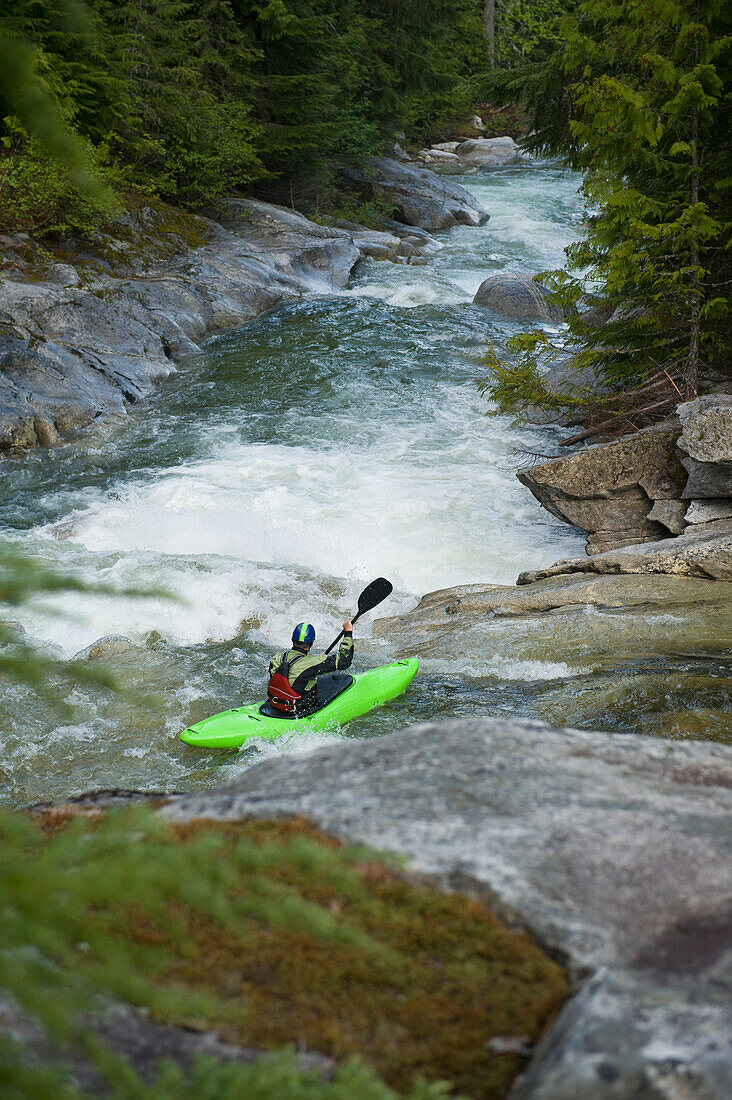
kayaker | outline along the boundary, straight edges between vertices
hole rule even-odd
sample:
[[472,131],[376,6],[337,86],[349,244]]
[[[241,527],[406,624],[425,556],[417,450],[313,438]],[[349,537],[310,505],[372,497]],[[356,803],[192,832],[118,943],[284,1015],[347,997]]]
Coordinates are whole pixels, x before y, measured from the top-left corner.
[[311,713],[317,709],[317,679],[320,675],[346,669],[351,665],[354,652],[352,620],[347,620],[343,625],[344,635],[340,643],[337,654],[309,654],[315,639],[315,628],[309,623],[299,623],[292,633],[292,648],[272,658],[269,665],[270,681],[268,692],[270,702],[280,713],[301,715]]

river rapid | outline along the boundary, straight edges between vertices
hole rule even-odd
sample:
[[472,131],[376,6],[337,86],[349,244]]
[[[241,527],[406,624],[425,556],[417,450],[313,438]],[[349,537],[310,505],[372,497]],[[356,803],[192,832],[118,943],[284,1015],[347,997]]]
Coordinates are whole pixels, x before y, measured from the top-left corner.
[[[105,786],[187,790],[206,788],[273,754],[308,751],[328,738],[375,736],[416,721],[459,714],[544,714],[562,692],[557,720],[599,728],[632,729],[638,702],[618,688],[617,661],[611,653],[600,667],[585,651],[564,652],[554,638],[519,649],[505,635],[460,657],[433,652],[406,696],[337,734],[308,736],[235,754],[196,753],[176,740],[184,725],[263,695],[268,660],[300,619],[314,621],[321,644],[330,643],[365,583],[381,574],[393,580],[395,593],[379,613],[392,615],[410,609],[426,591],[458,584],[514,581],[519,572],[583,553],[583,535],[549,516],[516,480],[514,470],[532,453],[553,453],[556,429],[519,426],[508,417],[490,416],[476,385],[487,340],[499,346],[522,327],[471,304],[481,280],[501,269],[532,272],[563,264],[563,249],[582,232],[584,212],[576,178],[550,166],[477,173],[463,180],[492,217],[482,228],[459,228],[439,234],[441,246],[425,268],[361,261],[348,288],[283,305],[235,331],[211,340],[148,400],[123,419],[48,452],[34,452],[0,463],[0,533],[54,566],[114,589],[115,595],[62,595],[23,607],[20,621],[34,641],[68,657],[110,634],[130,639],[105,653],[127,692],[117,696],[90,686],[67,692],[73,711],[61,717],[24,687],[7,690],[0,702],[0,800],[19,804]],[[729,672],[717,647],[700,642],[662,667],[706,684],[697,707],[714,712]],[[391,657],[387,646],[366,641],[367,622],[357,628],[355,671]],[[641,658],[622,651],[623,682],[649,672]],[[170,597],[141,598],[124,591],[141,585],[162,588]],[[652,717],[677,705],[662,699],[651,707]],[[586,699],[605,699],[588,716]],[[658,726],[647,732],[694,732]]]

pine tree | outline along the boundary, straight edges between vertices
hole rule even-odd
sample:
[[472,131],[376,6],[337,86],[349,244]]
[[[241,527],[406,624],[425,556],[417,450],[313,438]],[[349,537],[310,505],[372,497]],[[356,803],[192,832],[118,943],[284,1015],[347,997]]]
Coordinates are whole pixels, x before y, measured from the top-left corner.
[[717,0],[583,0],[574,23],[565,25],[564,43],[549,62],[522,78],[535,114],[534,148],[556,155],[584,176],[583,190],[592,210],[587,239],[568,250],[569,270],[552,275],[561,301],[573,310],[589,296],[608,321],[596,324],[576,313],[570,320],[576,366],[596,366],[620,388],[631,388],[653,372],[665,371],[681,380],[687,398],[697,392],[700,374],[706,381],[729,365],[732,340],[728,295],[730,283],[730,143],[729,66],[732,23],[728,6]]

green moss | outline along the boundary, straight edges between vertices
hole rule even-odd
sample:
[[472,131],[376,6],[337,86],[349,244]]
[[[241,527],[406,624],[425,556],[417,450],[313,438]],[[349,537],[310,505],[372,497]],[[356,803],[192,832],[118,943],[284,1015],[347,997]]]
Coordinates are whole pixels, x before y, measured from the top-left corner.
[[[486,1042],[496,1035],[525,1035],[535,1040],[568,994],[564,973],[525,935],[504,928],[485,907],[467,898],[431,890],[368,852],[344,846],[300,821],[166,826],[145,810],[68,823],[64,815],[45,818],[45,832],[7,816],[0,823],[11,908],[10,934],[25,929],[25,943],[35,942],[77,1000],[84,1002],[94,989],[149,1008],[158,1020],[215,1030],[231,1041],[267,1048],[296,1043],[343,1061],[357,1054],[392,1088],[405,1095],[420,1078],[433,1082],[449,1080],[458,1092],[474,1099],[505,1097],[522,1059],[489,1051]],[[10,985],[23,1003],[37,1004],[33,973],[16,974],[10,984],[0,968],[0,985]],[[59,1006],[64,1001],[54,980]]]

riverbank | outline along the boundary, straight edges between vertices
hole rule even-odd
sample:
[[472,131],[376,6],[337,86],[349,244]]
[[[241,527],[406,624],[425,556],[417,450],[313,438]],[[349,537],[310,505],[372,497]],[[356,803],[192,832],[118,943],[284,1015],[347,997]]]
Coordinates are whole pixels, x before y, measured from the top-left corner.
[[[3,237],[2,282],[0,286],[0,450],[52,445],[109,414],[122,414],[175,370],[175,361],[196,351],[205,336],[237,326],[287,300],[297,300],[344,286],[358,260],[364,257],[414,263],[436,246],[428,232],[410,232],[408,226],[432,228],[459,222],[478,226],[489,217],[465,190],[427,171],[412,172],[405,185],[410,197],[403,224],[383,233],[360,226],[337,228],[316,224],[293,211],[243,198],[229,200],[219,222],[186,213],[161,203],[146,204],[139,199],[94,240],[39,244],[24,234]],[[405,173],[398,162],[381,162],[397,181]]]
[[[329,904],[341,930],[359,925],[364,885],[370,913],[389,896],[389,914],[368,929],[385,943],[404,906],[419,909],[410,919],[405,966],[414,967],[427,943],[431,958],[420,1010],[429,1020],[420,1065],[432,1076],[431,1042],[438,1038],[441,1077],[456,1080],[469,1098],[510,1096],[514,1100],[668,1100],[682,1094],[690,1100],[726,1100],[732,1081],[728,958],[730,758],[724,747],[548,727],[542,723],[495,718],[420,725],[393,735],[323,747],[311,755],[270,760],[220,787],[196,795],[154,796],[153,803],[189,846],[206,834],[245,842],[249,835],[323,843],[324,836],[390,850],[409,860],[403,883],[369,857],[367,878],[357,892],[331,880],[326,852],[318,857],[317,902]],[[502,991],[483,984],[495,939],[509,935],[495,920],[528,934],[568,972],[572,996],[537,1040],[536,1024],[521,1035],[507,1016],[515,989],[518,940],[501,948]],[[340,995],[338,1017],[325,1032],[299,997],[300,983],[290,986],[275,1031],[240,1022],[239,987],[258,980],[240,960],[235,983],[227,983],[226,1039],[240,1041],[307,1034],[309,1051],[343,1053],[344,1021],[351,1018],[347,987]],[[393,1019],[394,998],[377,1011],[402,1035],[398,1055],[383,1049],[367,1015],[379,980],[370,964],[365,996],[359,997],[362,1033],[367,1060],[405,1088],[411,1080],[402,1055],[414,1041],[408,1009],[417,992],[411,987]],[[63,804],[33,808],[51,832],[81,814],[98,830],[103,813],[133,800],[128,792],[103,792]],[[460,937],[460,957],[470,970],[451,994],[447,1019],[431,999],[430,975],[443,967],[451,933]],[[562,995],[560,974],[537,954],[531,972],[549,983],[518,999],[542,1007]],[[203,941],[189,955],[183,974],[215,975],[223,950]],[[461,914],[481,923],[479,954],[486,961],[470,960],[471,929],[456,922]],[[212,1056],[227,1061],[243,1056],[208,1033]],[[306,872],[295,880],[308,897],[313,884]],[[216,1022],[210,1010],[202,1010],[199,1031]],[[326,973],[336,972],[342,952],[337,952]],[[419,899],[411,893],[416,885],[429,888]],[[422,922],[428,907],[440,920]],[[103,1025],[92,1021],[92,1027],[105,1040]],[[448,891],[443,906],[435,889]],[[134,828],[151,830],[140,817]],[[536,951],[530,938],[521,951]],[[163,1006],[163,1019],[177,1019]],[[461,1036],[455,1053],[451,1036]]]

